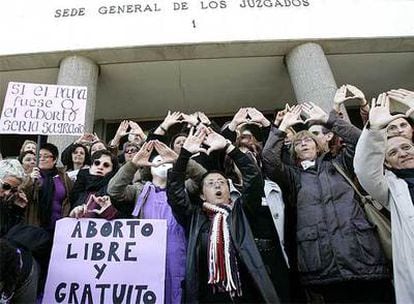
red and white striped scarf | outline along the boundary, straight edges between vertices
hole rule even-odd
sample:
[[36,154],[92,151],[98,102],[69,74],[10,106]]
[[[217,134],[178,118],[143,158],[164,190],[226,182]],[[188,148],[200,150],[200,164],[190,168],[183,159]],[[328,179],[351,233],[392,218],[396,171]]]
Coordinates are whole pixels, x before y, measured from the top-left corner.
[[208,260],[209,278],[208,283],[214,286],[220,291],[225,290],[233,297],[238,296],[239,298],[242,294],[240,278],[235,250],[231,240],[229,226],[226,220],[231,210],[231,205],[216,205],[205,202],[203,204],[203,210],[208,214],[211,219],[211,223],[209,236],[208,253]]

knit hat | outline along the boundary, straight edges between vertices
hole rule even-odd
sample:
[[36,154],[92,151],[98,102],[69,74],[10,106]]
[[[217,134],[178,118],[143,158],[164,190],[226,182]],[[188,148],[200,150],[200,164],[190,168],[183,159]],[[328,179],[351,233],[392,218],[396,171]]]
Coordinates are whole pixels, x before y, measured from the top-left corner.
[[2,179],[6,177],[7,176],[13,176],[19,179],[23,179],[24,177],[24,170],[22,166],[19,162],[18,160],[12,159],[8,159],[0,161],[0,179]]

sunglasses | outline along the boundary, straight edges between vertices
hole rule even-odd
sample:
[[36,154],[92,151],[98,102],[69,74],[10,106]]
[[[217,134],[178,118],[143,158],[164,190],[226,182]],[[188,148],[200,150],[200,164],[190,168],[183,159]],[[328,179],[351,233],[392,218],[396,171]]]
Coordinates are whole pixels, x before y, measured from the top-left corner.
[[138,150],[136,149],[127,149],[126,151],[125,149],[125,154],[134,153],[138,152]]
[[[111,165],[111,163],[107,162],[102,162],[103,167],[105,168],[109,168]],[[100,166],[101,162],[100,160],[94,160],[93,164],[96,166]]]
[[1,185],[1,188],[6,191],[9,191],[10,189],[10,192],[14,193],[18,191],[18,187],[14,187],[7,183],[2,181],[0,181]]

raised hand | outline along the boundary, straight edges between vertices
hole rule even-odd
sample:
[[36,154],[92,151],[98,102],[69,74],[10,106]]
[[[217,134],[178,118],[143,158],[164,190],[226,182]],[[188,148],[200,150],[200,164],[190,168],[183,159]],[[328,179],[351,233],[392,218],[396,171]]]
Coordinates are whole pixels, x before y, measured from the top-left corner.
[[186,122],[189,126],[189,127],[194,126],[196,126],[199,122],[198,118],[196,113],[190,114],[188,114],[182,113],[182,121]]
[[87,145],[92,143],[93,141],[94,143],[95,137],[94,139],[94,134],[88,133],[84,133],[80,138],[75,141],[76,143],[85,144]]
[[228,127],[231,131],[235,131],[240,124],[248,122],[247,121],[248,108],[240,108],[236,114],[234,116]]
[[251,122],[259,124],[261,126],[266,127],[270,125],[269,119],[268,121],[263,114],[255,108],[254,107],[250,107],[248,108],[247,109],[247,113],[250,117],[250,121],[248,122]]
[[335,94],[334,99],[334,103],[339,105],[340,104],[341,104],[347,100],[353,99],[356,97],[352,96],[346,97],[347,89],[347,85],[343,85],[339,88],[338,88]]
[[176,112],[171,113],[171,111],[168,111],[168,113],[163,122],[161,125],[166,129],[168,130],[171,126],[180,122],[180,119],[182,115],[181,113],[176,111]]
[[323,124],[327,122],[329,117],[329,115],[321,108],[312,102],[307,102],[302,105],[303,112],[309,117],[305,120],[305,124],[310,122],[315,123],[319,123]]
[[376,98],[378,99],[372,98],[371,109],[369,113],[369,119],[371,128],[376,129],[380,129],[384,128],[392,121],[396,119],[405,117],[405,115],[403,114],[391,115],[389,108],[389,98],[386,93],[382,93]]
[[274,122],[275,125],[278,126],[279,126],[285,115],[290,109],[290,107],[288,103],[286,103],[285,106],[286,107],[282,110],[277,112]]
[[131,129],[129,133],[140,137],[141,140],[145,140],[146,138],[146,136],[144,132],[141,127],[137,123],[133,121],[129,121],[129,126]]
[[305,122],[301,119],[300,115],[302,111],[302,106],[300,105],[293,105],[295,106],[291,107],[289,111],[285,114],[283,119],[278,129],[285,132],[288,128],[292,126],[300,123],[304,123]]
[[399,89],[395,90],[391,90],[387,92],[387,94],[389,97],[391,99],[404,104],[410,107],[414,107],[414,92],[408,90],[402,89]]
[[192,154],[194,154],[200,152],[205,152],[207,151],[203,148],[201,146],[206,136],[206,131],[204,127],[200,128],[196,131],[193,126],[193,128],[191,128],[189,133],[184,143],[182,148],[183,148]]
[[154,142],[154,147],[155,149],[162,158],[162,159],[163,160],[155,165],[159,166],[165,163],[171,163],[175,162],[178,157],[177,153],[175,152],[166,145],[163,143],[157,140],[155,141]]
[[353,95],[348,97],[347,96],[346,100],[353,99],[358,99],[360,103],[360,106],[364,106],[368,103],[364,94],[361,90],[356,87],[352,85],[347,84],[346,87],[348,91]]
[[198,111],[200,112],[196,112],[198,118],[201,122],[203,124],[206,126],[208,126],[212,123],[211,122],[208,117],[207,117],[205,113]]
[[120,124],[112,141],[111,140],[111,145],[116,146],[118,146],[121,138],[127,134],[127,131],[129,127],[129,121],[127,120],[125,120],[120,123]]
[[204,142],[209,147],[206,153],[209,154],[213,151],[222,149],[226,146],[227,142],[227,140],[221,135],[217,133],[210,128],[209,127],[206,131],[207,136],[205,137]]
[[148,141],[150,142],[145,142],[141,148],[135,155],[131,161],[137,166],[140,167],[146,167],[153,166],[152,162],[148,161],[154,148],[154,141]]

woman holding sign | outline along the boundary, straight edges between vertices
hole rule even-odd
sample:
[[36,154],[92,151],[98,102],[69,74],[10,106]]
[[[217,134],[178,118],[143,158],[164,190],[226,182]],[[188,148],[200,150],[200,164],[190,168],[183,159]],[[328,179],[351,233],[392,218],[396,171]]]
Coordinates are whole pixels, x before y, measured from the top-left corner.
[[28,223],[44,228],[49,231],[53,231],[57,220],[61,218],[69,215],[70,207],[68,196],[72,188],[72,183],[66,173],[56,168],[59,153],[57,147],[50,143],[45,143],[40,148],[38,169],[34,170],[33,180],[29,182],[25,189],[26,194],[30,197],[29,201],[34,203],[28,205]]
[[[132,201],[136,202],[132,215],[137,218],[150,219],[167,219],[167,250],[166,267],[165,290],[165,303],[180,303],[182,296],[182,283],[185,273],[186,248],[187,244],[184,229],[176,219],[173,214],[167,198],[167,171],[172,168],[172,164],[177,158],[177,154],[160,141],[150,141],[145,143],[132,160],[126,163],[119,171],[109,183],[108,192],[110,195],[118,200],[127,202]],[[139,168],[151,168],[148,181],[147,183],[137,182],[131,185],[135,174]],[[190,175],[194,177],[202,175],[205,170],[199,165],[194,162]],[[158,153],[150,162],[151,157]],[[146,174],[141,174],[145,178]]]
[[107,188],[109,181],[114,175],[118,168],[117,158],[108,151],[106,150],[96,151],[92,156],[92,163],[90,168],[81,170],[76,181],[70,196],[70,199],[72,210],[69,216],[78,218],[81,217],[101,217],[109,220],[118,216],[118,213],[112,205],[107,193]]

